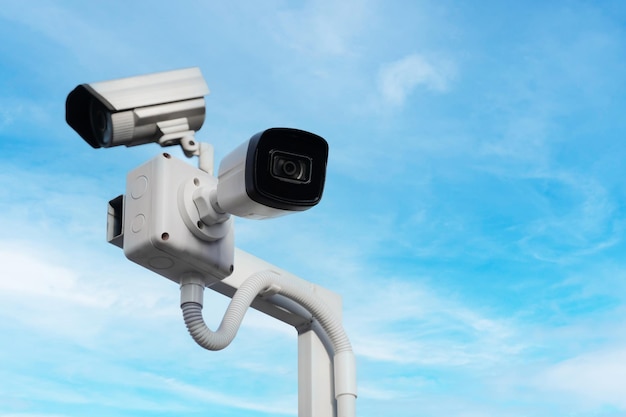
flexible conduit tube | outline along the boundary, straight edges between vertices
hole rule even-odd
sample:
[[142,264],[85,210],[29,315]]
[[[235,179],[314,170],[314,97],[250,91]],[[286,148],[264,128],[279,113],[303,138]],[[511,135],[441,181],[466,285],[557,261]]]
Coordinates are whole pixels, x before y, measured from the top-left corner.
[[[334,357],[334,349],[328,336],[320,325],[318,320],[311,315],[311,313],[299,304],[292,300],[280,294],[276,294],[265,298],[269,302],[290,312],[293,314],[310,321],[308,327],[305,331],[311,330],[318,336],[329,356]],[[299,333],[302,330],[295,326]]]
[[209,350],[221,350],[230,344],[234,338],[249,306],[258,294],[269,288],[301,305],[315,317],[331,341],[335,353],[333,362],[335,393],[338,417],[354,417],[356,413],[356,369],[354,356],[350,342],[341,324],[334,316],[328,307],[306,287],[270,271],[262,271],[252,275],[242,284],[233,297],[217,330],[213,332],[206,325],[202,316],[202,308],[204,284],[201,278],[190,276],[181,278],[181,307],[185,323],[193,339],[201,346]]

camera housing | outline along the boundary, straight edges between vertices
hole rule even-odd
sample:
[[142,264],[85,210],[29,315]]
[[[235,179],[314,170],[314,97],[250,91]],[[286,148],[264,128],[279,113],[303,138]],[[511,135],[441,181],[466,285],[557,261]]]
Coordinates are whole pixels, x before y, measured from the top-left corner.
[[163,146],[178,144],[183,137],[190,136],[202,127],[205,117],[205,105],[204,96],[209,93],[208,87],[199,69],[194,67],[94,83],[78,85],[66,98],[66,122],[92,147],[134,146],[157,141]]
[[275,217],[298,211],[304,211],[316,205],[321,199],[324,187],[328,154],[328,145],[325,139],[312,133],[292,128],[272,128],[258,133],[222,159],[219,169],[216,202],[220,210],[245,218],[260,219]]

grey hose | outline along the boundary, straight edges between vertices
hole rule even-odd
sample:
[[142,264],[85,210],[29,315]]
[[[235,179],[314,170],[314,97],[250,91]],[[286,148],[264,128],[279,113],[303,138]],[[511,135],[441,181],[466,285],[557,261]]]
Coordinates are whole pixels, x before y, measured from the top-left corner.
[[354,354],[349,340],[342,326],[325,303],[311,292],[310,288],[295,281],[287,279],[271,271],[263,271],[251,275],[236,291],[217,330],[213,332],[206,325],[202,316],[202,293],[204,286],[201,280],[191,278],[181,280],[181,306],[185,323],[193,339],[201,346],[209,350],[221,350],[230,344],[236,335],[245,314],[255,297],[262,292],[268,289],[292,300],[306,309],[318,322],[330,340],[334,351],[334,386],[338,417],[355,417],[356,382]]
[[336,320],[328,307],[316,297],[313,297],[308,289],[277,274],[267,271],[263,271],[253,275],[244,282],[234,295],[218,328],[215,332],[210,329],[206,325],[202,316],[202,302],[181,300],[181,306],[185,323],[193,339],[201,346],[209,350],[221,350],[230,344],[236,335],[245,314],[255,297],[264,290],[271,286],[277,286],[278,293],[294,301],[302,306],[316,318],[328,336],[334,348],[336,354],[348,350],[352,350],[349,340],[346,335],[341,324]]

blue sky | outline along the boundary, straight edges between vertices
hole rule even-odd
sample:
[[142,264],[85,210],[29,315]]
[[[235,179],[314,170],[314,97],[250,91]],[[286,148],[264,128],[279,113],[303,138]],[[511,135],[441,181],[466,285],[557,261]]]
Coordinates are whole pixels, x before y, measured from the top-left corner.
[[[214,145],[218,159],[255,133],[269,127],[286,126],[313,131],[329,140],[330,156],[324,200],[309,212],[268,221],[236,221],[237,246],[343,296],[344,322],[358,358],[358,416],[626,416],[626,191],[623,160],[626,154],[626,7],[621,1],[483,2],[441,1],[285,1],[179,2],[118,1],[100,2],[31,0],[0,2],[0,412],[0,417],[120,416],[295,416],[297,408],[296,331],[259,313],[250,311],[234,343],[222,352],[207,352],[196,346],[183,327],[176,285],[126,260],[119,249],[105,242],[106,202],[124,191],[126,173],[161,151],[156,145],[93,150],[64,123],[64,98],[78,84],[192,66],[200,67],[210,88],[205,125],[196,137]],[[216,326],[229,300],[207,292],[206,321]]]

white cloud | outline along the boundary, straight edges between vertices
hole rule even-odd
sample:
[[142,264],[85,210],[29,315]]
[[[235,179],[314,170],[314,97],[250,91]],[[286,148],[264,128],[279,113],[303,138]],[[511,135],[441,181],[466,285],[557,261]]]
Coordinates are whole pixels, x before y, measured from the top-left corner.
[[538,375],[536,383],[541,389],[550,392],[558,392],[566,395],[572,401],[585,407],[595,408],[609,405],[626,410],[626,357],[626,345],[609,349],[590,352],[567,360],[549,367]]
[[242,399],[240,395],[234,396],[226,393],[211,389],[201,388],[194,385],[190,385],[181,381],[170,378],[159,378],[161,386],[169,392],[209,404],[217,404],[237,409],[247,410],[276,415],[296,415],[297,407],[297,401],[296,397],[288,397],[271,400],[264,399],[257,401]]
[[303,54],[317,58],[337,57],[353,54],[352,41],[363,30],[368,14],[368,1],[354,0],[338,2],[325,0],[305,2],[305,7],[299,10],[295,9],[285,10],[279,13],[279,41],[285,43],[291,48]]
[[10,292],[15,296],[22,296],[26,298],[38,297],[49,298],[59,298],[66,301],[87,306],[106,308],[112,304],[115,298],[110,294],[103,293],[95,294],[81,291],[77,291],[78,283],[76,272],[62,266],[52,264],[34,255],[39,250],[35,248],[16,248],[15,243],[8,244],[0,241],[0,262],[3,266],[3,273],[0,279],[0,291],[5,294]]
[[16,118],[19,113],[23,112],[21,106],[9,106],[4,103],[0,103],[0,130],[12,124]]
[[448,90],[452,77],[452,69],[450,64],[442,62],[437,62],[430,60],[419,54],[410,54],[398,60],[387,64],[382,67],[379,73],[379,80],[378,87],[384,101],[392,105],[401,106],[410,94],[417,88],[421,86],[436,92],[444,92]]
[[10,134],[11,129],[16,130],[18,129],[23,130],[23,126],[36,126],[38,125],[45,126],[54,125],[51,115],[51,108],[44,104],[26,98],[6,97],[0,97],[0,132]]
[[[71,53],[73,58],[72,65],[80,64],[84,68],[96,70],[106,68],[108,62],[128,61],[126,67],[140,59],[149,60],[150,56],[135,47],[137,39],[130,43],[125,37],[120,28],[110,24],[106,27],[101,26],[107,17],[105,13],[109,12],[116,4],[109,4],[106,8],[84,4],[79,7],[74,8],[47,0],[38,0],[30,3],[27,12],[11,3],[4,3],[0,9],[0,18],[26,26],[31,31],[37,35],[32,38],[38,41],[33,44],[33,48],[40,48],[50,42],[63,48]],[[117,63],[110,68],[118,68]],[[78,42],[76,34],[80,35]],[[125,12],[132,13],[125,8]],[[123,20],[124,16],[118,16]]]
[[563,170],[544,170],[522,177],[522,185],[527,187],[528,200],[537,218],[520,228],[523,236],[518,243],[523,250],[540,260],[554,262],[566,262],[579,257],[591,255],[617,244],[621,241],[622,225],[613,219],[617,205],[614,198],[608,191],[604,184],[591,176]]
[[[519,327],[514,320],[490,315],[476,306],[468,305],[455,294],[442,288],[435,289],[428,284],[428,278],[415,276],[398,279],[393,277],[375,278],[366,270],[362,261],[362,269],[353,271],[357,266],[351,267],[352,274],[336,273],[344,278],[338,291],[344,295],[344,321],[357,355],[370,361],[394,365],[457,367],[461,366],[468,369],[487,368],[506,361],[523,351],[528,345],[519,334]],[[377,286],[361,284],[378,281]],[[359,279],[349,279],[350,275]]]

